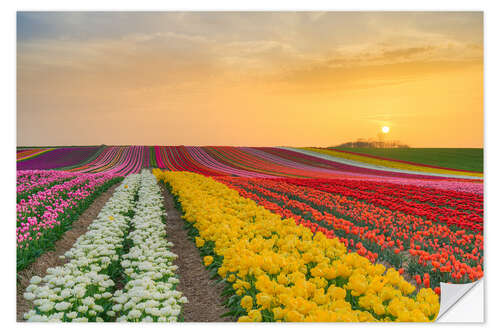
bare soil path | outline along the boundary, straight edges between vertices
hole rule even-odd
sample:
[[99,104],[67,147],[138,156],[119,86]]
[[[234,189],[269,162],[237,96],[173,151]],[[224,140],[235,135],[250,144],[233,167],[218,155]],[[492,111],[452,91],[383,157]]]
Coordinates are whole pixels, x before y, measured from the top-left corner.
[[31,302],[24,299],[23,295],[30,282],[31,278],[36,275],[42,277],[46,275],[47,268],[63,265],[66,261],[58,257],[62,255],[70,249],[78,238],[87,231],[88,227],[95,219],[105,204],[112,195],[114,191],[121,183],[112,186],[105,192],[98,196],[95,200],[72,225],[71,229],[65,232],[62,238],[55,243],[55,250],[44,253],[33,263],[22,271],[18,272],[17,277],[16,315],[17,321],[24,321],[23,314],[33,308]]
[[221,318],[220,316],[229,310],[222,303],[222,286],[216,284],[216,280],[210,280],[210,275],[203,265],[199,252],[194,243],[188,237],[187,230],[184,229],[184,222],[179,211],[175,207],[172,195],[167,191],[163,185],[160,185],[165,198],[164,204],[167,214],[167,221],[166,225],[167,239],[175,245],[171,250],[179,256],[173,263],[179,267],[177,271],[180,282],[176,288],[188,298],[188,303],[184,305],[184,320],[187,322],[229,322],[234,320],[227,317]]

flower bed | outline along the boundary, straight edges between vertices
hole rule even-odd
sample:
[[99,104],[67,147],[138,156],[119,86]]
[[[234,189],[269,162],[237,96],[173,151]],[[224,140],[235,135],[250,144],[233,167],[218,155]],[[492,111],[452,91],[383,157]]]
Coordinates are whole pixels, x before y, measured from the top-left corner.
[[[41,186],[40,190],[32,193],[19,201],[16,206],[17,271],[25,268],[44,252],[52,248],[54,244],[70,227],[83,211],[90,206],[96,197],[114,184],[122,180],[122,178],[110,175],[94,175],[58,172],[35,171],[31,172],[32,177],[27,177],[23,171],[17,173],[28,183],[34,177],[39,181],[46,176],[55,181]],[[53,173],[58,173],[60,177],[69,176],[62,182],[53,179],[65,179],[63,178],[52,178]],[[26,186],[30,192],[37,187]]]
[[423,288],[417,294],[414,287],[395,270],[372,264],[369,260],[354,253],[347,254],[345,246],[336,238],[329,239],[322,233],[313,234],[310,230],[290,219],[284,219],[252,201],[241,196],[237,192],[214,180],[200,175],[184,172],[164,172],[155,168],[153,172],[158,179],[167,183],[184,213],[183,217],[190,226],[190,233],[195,239],[207,267],[226,282],[225,294],[230,296],[227,302],[229,309],[228,315],[237,316],[239,321],[429,321],[435,319],[439,309],[439,297],[431,289]]
[[18,204],[23,199],[27,199],[31,195],[60,183],[62,183],[75,177],[76,175],[62,171],[50,170],[27,170],[23,171],[17,171],[16,184],[16,199]]
[[45,169],[43,170],[64,168],[81,163],[89,159],[100,150],[100,146],[89,146],[85,147],[62,147],[45,149],[36,154],[27,155],[26,153],[17,153],[17,169],[22,170]]
[[372,165],[380,166],[397,169],[421,172],[427,172],[437,174],[450,175],[465,176],[482,177],[483,173],[461,170],[445,169],[445,168],[430,166],[418,165],[401,161],[383,159],[372,156],[362,155],[335,149],[313,148],[301,148],[305,151],[310,151],[330,156],[337,157],[360,162]]
[[283,179],[278,181],[319,190],[324,192],[337,194],[366,202],[395,211],[399,211],[403,213],[421,217],[435,222],[444,223],[450,226],[456,226],[460,228],[478,231],[483,231],[483,196],[477,194],[447,190],[448,191],[408,185],[400,185],[383,182],[379,182],[352,180],[300,179]]
[[[187,301],[175,288],[178,281],[174,273],[176,268],[171,261],[177,257],[167,249],[173,245],[166,240],[162,217],[164,213],[158,187],[150,172],[146,171],[140,174],[131,175],[126,178],[103,208],[96,219],[89,227],[89,231],[78,239],[74,246],[64,256],[71,260],[63,266],[48,269],[48,273],[44,278],[34,277],[24,296],[35,305],[34,309],[25,314],[27,321],[66,321],[70,322],[87,321],[176,321],[181,313],[181,304]],[[117,285],[125,283],[124,290],[119,289]]]
[[165,214],[163,206],[163,197],[156,182],[156,178],[148,171],[141,173],[142,182],[138,195],[138,200],[134,216],[131,222],[133,230],[128,236],[133,245],[128,252],[122,256],[121,265],[124,270],[127,282],[123,289],[116,292],[113,299],[115,303],[110,314],[118,316],[117,321],[172,322],[177,321],[181,313],[181,305],[188,301],[180,292],[175,290],[178,280],[175,274],[176,266],[171,263],[178,257],[168,249],[174,244],[166,241],[166,233],[163,221]]
[[[238,190],[241,195],[251,199],[283,217],[293,218],[296,222],[309,228],[314,232],[322,232],[328,237],[338,237],[350,250],[366,257],[372,261],[385,262],[404,272],[420,286],[438,288],[440,282],[466,283],[482,278],[483,248],[483,235],[476,231],[464,230],[441,223],[431,222],[418,216],[409,215],[375,206],[375,205],[340,195],[327,193],[305,185],[310,180],[295,180],[285,179],[277,180],[218,178],[218,180]],[[298,181],[302,186],[290,184]],[[312,185],[316,184],[318,180],[312,180]],[[326,184],[330,181],[325,179]]]
[[45,278],[33,277],[24,295],[26,299],[33,301],[35,308],[24,315],[28,321],[103,321],[108,318],[106,312],[110,310],[113,304],[111,300],[115,282],[110,278],[117,274],[118,261],[120,251],[123,247],[124,236],[129,224],[130,214],[134,207],[134,197],[140,184],[139,175],[133,175],[127,177],[115,192],[89,227],[89,231],[79,238],[71,249],[64,256],[71,260],[65,265],[48,269]]

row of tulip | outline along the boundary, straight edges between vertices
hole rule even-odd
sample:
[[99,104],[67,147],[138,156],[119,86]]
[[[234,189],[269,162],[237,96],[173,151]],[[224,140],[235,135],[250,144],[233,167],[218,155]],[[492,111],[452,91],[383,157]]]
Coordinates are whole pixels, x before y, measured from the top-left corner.
[[136,194],[140,184],[140,177],[136,175],[127,176],[102,209],[97,217],[89,226],[88,231],[78,239],[70,250],[62,257],[71,260],[62,266],[47,269],[47,274],[42,278],[34,275],[24,295],[27,300],[31,300],[35,308],[25,314],[24,318],[29,321],[64,321],[68,322],[91,321],[105,321],[111,315],[112,299],[115,283],[111,277],[116,275],[119,258],[124,242],[124,236],[129,227],[130,213],[134,207]]
[[31,149],[22,149],[17,151],[16,154],[16,161],[20,161],[32,158],[44,153],[48,152],[53,150],[55,148],[33,148]]
[[103,147],[97,146],[84,146],[82,147],[59,147],[42,150],[40,154],[32,155],[27,158],[22,158],[27,152],[17,152],[17,170],[64,169],[70,166],[75,166],[93,158]]
[[16,197],[17,203],[33,194],[37,192],[51,187],[61,182],[74,178],[74,174],[62,171],[52,170],[23,170],[21,171],[17,171],[16,180]]
[[426,188],[436,189],[440,190],[461,192],[477,194],[482,196],[484,192],[484,185],[482,181],[470,180],[460,179],[462,180],[449,180],[451,179],[443,180],[439,179],[435,180],[429,180],[431,179],[424,180],[405,178],[388,177],[380,178],[365,177],[364,180],[381,181],[388,183],[402,185],[407,185],[414,186],[425,189]]
[[[73,172],[96,173],[112,173],[123,176],[138,172],[143,168],[157,167],[174,171],[190,171],[212,176],[262,177],[339,178],[367,178],[418,183],[445,188],[458,186],[465,191],[482,191],[482,180],[477,176],[478,183],[472,183],[464,179],[447,177],[454,173],[462,173],[458,171],[431,168],[422,171],[433,171],[434,176],[413,170],[409,173],[377,167],[378,159],[372,159],[375,164],[365,163],[359,166],[344,159],[332,158],[330,150],[324,149],[314,152],[305,149],[268,147],[236,147],[208,146],[202,147],[184,146],[90,146],[88,147],[61,147],[48,150],[38,156],[25,160],[21,159],[27,152],[18,152],[17,170],[34,169],[61,169]],[[469,173],[463,173],[464,178]],[[434,173],[437,169],[441,173]]]
[[97,173],[110,173],[123,176],[130,174],[137,173],[144,167],[148,167],[144,160],[145,151],[147,147],[141,146],[110,146],[98,151],[98,154],[91,160],[86,163],[81,163],[77,164],[72,167],[69,166],[65,168],[68,171],[74,172]]
[[[483,276],[482,266],[483,262],[483,238],[481,233],[464,230],[453,230],[445,225],[435,224],[421,218],[403,214],[351,199],[305,187],[288,184],[287,181],[225,178],[217,178],[223,183],[238,190],[241,195],[251,199],[283,217],[292,218],[298,223],[310,228],[314,232],[322,232],[328,237],[340,239],[350,250],[366,257],[373,262],[386,262],[397,268],[408,277],[415,280],[416,284],[428,287],[438,288],[440,282],[463,283],[471,282]],[[430,278],[422,280],[422,275]]]
[[429,188],[407,184],[406,185],[389,183],[385,181],[376,181],[345,179],[341,180],[319,179],[309,179],[304,182],[300,179],[288,179],[287,181],[292,184],[310,187],[314,187],[323,185],[326,191],[330,187],[339,187],[349,189],[355,189],[364,193],[373,193],[377,194],[390,195],[403,198],[411,202],[426,203],[435,206],[452,208],[461,211],[470,211],[476,214],[482,214],[483,202],[483,195],[479,195],[472,193],[462,192],[450,189],[444,190]]
[[354,180],[303,179],[284,179],[280,181],[315,189],[325,192],[337,194],[366,202],[395,211],[422,217],[432,221],[462,228],[481,231],[483,227],[483,196],[477,194],[453,191],[447,191],[407,185],[405,186],[382,182],[378,182]]
[[[97,196],[122,179],[112,175],[97,175],[66,173],[72,177],[61,183],[57,182],[53,186],[45,188],[22,199],[16,205],[17,270],[25,268],[44,252],[53,247],[54,244],[79,216],[94,200]],[[48,177],[52,174],[44,171],[33,171],[34,175],[38,172]]]
[[236,191],[213,179],[189,172],[165,172],[155,169],[154,173],[158,180],[164,182],[171,191],[184,213],[184,218],[208,269],[223,279],[226,285],[224,294],[230,296],[226,303],[230,310],[228,314],[236,317],[240,321],[433,321],[439,310],[439,296],[430,289],[424,287],[417,293],[414,286],[403,278],[396,270],[373,264],[367,259],[355,253],[347,253],[344,245],[336,238],[328,238],[322,233],[315,233],[301,225],[297,225],[293,219],[284,219],[252,201],[241,196]]
[[[25,314],[25,319],[29,321],[64,321],[68,322],[91,321],[177,321],[181,311],[181,304],[188,301],[175,288],[177,281],[174,273],[176,268],[171,261],[177,257],[167,249],[173,245],[165,239],[164,224],[162,220],[164,213],[158,186],[150,172],[145,172],[128,176],[118,188],[89,227],[89,231],[78,239],[71,250],[63,256],[71,261],[62,266],[48,269],[48,274],[42,278],[34,276],[24,295],[26,299],[33,301],[34,309]],[[123,289],[117,288],[118,283],[126,283]],[[132,244],[130,250],[127,244]]]
[[[333,151],[341,152],[364,157],[374,158],[380,160],[390,161],[413,165],[417,166],[430,167],[446,170],[463,171],[468,171],[463,168],[454,168],[448,167],[441,165],[434,165],[426,163],[417,162],[408,160],[409,159],[413,159],[408,155],[401,151],[399,152],[403,154],[398,157],[400,158],[395,158],[395,156],[387,157],[389,156],[384,156],[385,154],[392,155],[391,152],[398,152],[390,149],[387,151],[381,151],[377,152],[375,151],[369,152],[370,148],[364,152],[355,151],[336,148],[331,147],[326,149]],[[440,164],[439,162],[434,160],[432,163],[436,164]],[[438,153],[439,148],[434,151],[433,153]],[[441,153],[446,153],[446,150],[441,150]],[[433,152],[429,151],[430,156]],[[451,151],[455,149],[451,149]]]
[[484,175],[480,172],[476,172],[461,170],[448,169],[431,166],[418,165],[401,161],[390,160],[378,158],[374,156],[365,156],[358,154],[343,151],[335,149],[313,148],[302,148],[306,151],[310,151],[334,157],[346,159],[369,164],[379,166],[403,170],[422,172],[427,172],[437,174],[449,175],[468,176],[482,177]]
[[133,230],[128,236],[133,245],[127,254],[122,255],[121,265],[124,271],[127,282],[122,290],[116,291],[113,299],[116,304],[112,307],[113,315],[118,316],[117,321],[170,322],[176,322],[181,314],[182,306],[187,300],[180,291],[175,290],[178,280],[175,274],[176,267],[172,262],[178,257],[168,249],[173,246],[172,242],[167,242],[164,221],[166,214],[163,207],[163,196],[154,176],[148,170],[143,170],[141,174],[141,186],[138,193],[138,200],[131,224]]

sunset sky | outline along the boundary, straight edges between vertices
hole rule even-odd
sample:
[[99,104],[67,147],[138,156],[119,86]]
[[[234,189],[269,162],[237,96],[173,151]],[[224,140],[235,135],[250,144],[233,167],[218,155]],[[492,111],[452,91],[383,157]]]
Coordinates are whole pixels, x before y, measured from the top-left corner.
[[400,141],[413,147],[483,147],[483,14],[478,12],[180,12],[34,13],[19,12],[17,16],[17,145],[87,145],[92,144],[290,146],[329,146],[362,138],[376,138],[384,125],[390,128],[387,139]]

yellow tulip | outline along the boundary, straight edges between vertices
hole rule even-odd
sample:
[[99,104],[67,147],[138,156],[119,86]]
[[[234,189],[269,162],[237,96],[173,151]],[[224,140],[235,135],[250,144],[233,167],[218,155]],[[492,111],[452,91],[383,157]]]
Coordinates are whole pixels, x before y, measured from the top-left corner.
[[205,266],[209,266],[213,261],[213,257],[211,256],[205,256],[203,259],[204,264]]
[[279,307],[274,307],[273,310],[274,319],[279,320],[283,318],[284,317],[284,313],[283,309]]
[[[262,313],[253,308],[253,299],[248,293],[253,288],[257,289],[256,303],[263,309],[273,310],[275,320],[296,321],[377,321],[368,311],[372,311],[382,317],[381,321],[390,321],[389,313],[401,320],[427,321],[427,316],[435,317],[439,311],[439,297],[430,289],[421,289],[414,300],[405,296],[414,292],[414,287],[394,269],[386,270],[383,265],[376,265],[355,253],[346,253],[346,248],[337,238],[330,239],[318,231],[314,238],[312,231],[301,225],[297,225],[293,219],[283,219],[251,200],[240,196],[238,192],[211,178],[188,172],[166,172],[156,169],[152,172],[158,180],[169,183],[173,193],[177,196],[184,212],[183,218],[199,231],[195,241],[197,247],[203,247],[207,241],[214,241],[214,254],[224,257],[216,273],[233,283],[233,292],[242,297],[242,306],[246,305],[248,315],[240,317],[239,321],[262,321]],[[353,310],[350,303],[346,301],[346,289],[350,290],[353,296],[359,296],[359,305],[364,311]],[[213,256],[205,256],[202,262],[208,266],[214,262]],[[335,280],[340,277],[349,281],[340,288]],[[390,302],[386,308],[382,303],[386,301]]]
[[272,299],[273,298],[268,295],[263,293],[259,293],[256,297],[257,299],[257,304],[260,305],[261,305],[262,309],[269,309],[271,305]]
[[247,295],[242,298],[240,303],[243,308],[248,312],[252,309],[253,305],[253,298]]
[[331,296],[334,299],[339,299],[337,300],[344,299],[345,299],[346,295],[346,290],[342,288],[331,285],[333,286],[330,286],[327,292],[327,294]]
[[196,246],[199,248],[204,246],[205,242],[205,240],[204,239],[200,237],[196,237],[195,240]]
[[286,312],[285,316],[285,320],[289,322],[299,322],[303,321],[304,317],[303,315],[298,312],[294,310]]
[[242,316],[238,318],[238,322],[253,322],[253,320],[248,316]]
[[382,303],[375,303],[373,306],[373,308],[374,312],[378,315],[382,315],[386,313],[385,307],[384,307]]
[[262,315],[260,311],[258,310],[251,310],[248,314],[248,316],[253,320],[251,321],[257,322],[261,322],[262,320]]

